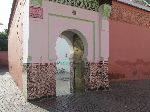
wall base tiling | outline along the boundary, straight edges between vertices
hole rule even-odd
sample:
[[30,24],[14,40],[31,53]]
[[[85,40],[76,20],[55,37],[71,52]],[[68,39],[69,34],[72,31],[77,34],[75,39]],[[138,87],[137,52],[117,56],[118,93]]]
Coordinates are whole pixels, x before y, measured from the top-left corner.
[[143,27],[150,28],[150,16],[149,12],[133,7],[129,5],[124,4],[119,2],[113,1],[112,4],[112,10],[110,19],[113,20],[122,22],[132,24]]
[[56,71],[56,64],[54,63],[30,63],[32,64],[27,64],[27,99],[30,100],[39,98],[43,97],[54,96],[57,94],[55,93],[56,87],[55,77]]
[[[56,96],[56,71],[57,71],[56,67],[56,63],[27,63],[29,64],[24,64],[24,73],[26,70],[27,78],[27,99],[30,100],[38,99],[43,97]],[[86,62],[85,65],[85,72],[83,73],[85,82],[86,89],[91,90],[97,90],[100,88],[109,88],[108,71],[108,62],[106,61],[101,61],[96,63],[94,62]],[[75,74],[73,72],[75,71],[71,71],[70,75],[71,75]],[[72,86],[73,88],[73,85]]]
[[86,63],[86,71],[87,77],[86,79],[88,80],[84,81],[87,83],[88,89],[93,90],[103,88],[109,88],[108,72],[108,61],[102,61],[95,63],[96,62],[92,62]]

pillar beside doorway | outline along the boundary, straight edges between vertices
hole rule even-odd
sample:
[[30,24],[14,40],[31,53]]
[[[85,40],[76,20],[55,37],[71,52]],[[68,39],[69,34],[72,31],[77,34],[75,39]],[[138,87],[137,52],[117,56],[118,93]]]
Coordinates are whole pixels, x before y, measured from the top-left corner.
[[101,5],[99,9],[100,21],[99,23],[100,27],[100,46],[99,44],[100,50],[100,54],[99,61],[97,62],[91,62],[87,63],[87,73],[86,73],[88,77],[87,83],[90,90],[91,89],[98,89],[103,88],[103,89],[107,88],[108,90],[109,86],[108,67],[109,49],[109,19],[111,10],[111,6],[107,4],[102,4],[104,5]]

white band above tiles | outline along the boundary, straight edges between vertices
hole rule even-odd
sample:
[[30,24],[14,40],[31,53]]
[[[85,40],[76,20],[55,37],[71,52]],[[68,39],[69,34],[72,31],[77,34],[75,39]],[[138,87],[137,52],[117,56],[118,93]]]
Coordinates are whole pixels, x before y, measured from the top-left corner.
[[150,12],[150,4],[149,4],[143,0],[118,0],[118,1],[131,5],[139,8]]

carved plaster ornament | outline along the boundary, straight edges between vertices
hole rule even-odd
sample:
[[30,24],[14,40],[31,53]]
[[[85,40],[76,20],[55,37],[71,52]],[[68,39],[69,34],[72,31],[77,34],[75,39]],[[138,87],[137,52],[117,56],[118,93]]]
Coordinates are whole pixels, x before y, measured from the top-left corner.
[[108,20],[110,16],[111,12],[111,6],[108,4],[104,4],[100,6],[99,11],[102,15],[102,18],[106,20]]
[[34,6],[41,7],[42,5],[42,1],[44,0],[30,0],[30,6]]
[[99,0],[48,0],[50,1],[63,4],[65,5],[69,5],[81,8],[94,11],[98,11],[99,5]]

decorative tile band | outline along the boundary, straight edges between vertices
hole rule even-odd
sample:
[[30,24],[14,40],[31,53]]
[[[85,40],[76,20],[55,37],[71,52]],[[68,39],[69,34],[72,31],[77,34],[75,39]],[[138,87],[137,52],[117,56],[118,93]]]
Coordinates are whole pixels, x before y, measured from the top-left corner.
[[31,64],[27,64],[27,95],[28,99],[31,99],[40,98],[44,96],[53,96],[57,93],[55,93],[56,85],[55,79],[56,69],[56,64],[54,63],[33,63]]
[[143,26],[149,28],[150,28],[150,16],[149,12],[144,11],[139,9],[134,8],[130,6],[128,6],[124,4],[113,1],[112,6],[112,11],[110,19],[114,20],[128,23],[136,25]]
[[[44,97],[51,96],[55,96],[56,94],[56,74],[57,70],[56,67],[56,63],[33,63],[29,64],[24,65],[24,73],[26,70],[27,74],[27,98],[30,100],[39,98]],[[108,72],[108,62],[106,61],[101,61],[96,63],[94,62],[86,62],[84,65],[85,72],[83,73],[85,85],[85,89],[95,90],[96,89],[103,88],[107,88],[109,87]],[[74,68],[74,63],[70,63],[70,76],[72,80],[70,81],[72,82],[70,86],[71,87],[71,91],[73,94],[74,90],[73,80],[74,72],[73,66]]]
[[88,63],[86,64],[87,68],[86,71],[87,69],[86,73],[88,78],[87,82],[89,90],[90,89],[96,89],[103,88],[107,88],[109,87],[108,72],[108,62],[106,61],[101,61],[97,63],[94,63],[96,62]]
[[30,14],[30,17],[35,18],[43,19],[43,8],[39,7],[30,6],[30,12],[29,10]]

